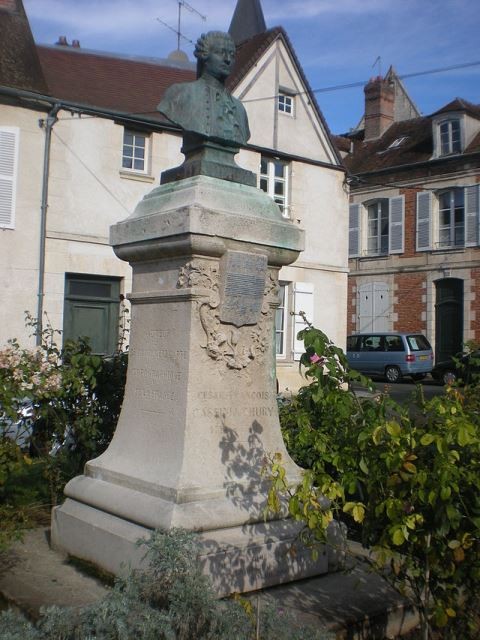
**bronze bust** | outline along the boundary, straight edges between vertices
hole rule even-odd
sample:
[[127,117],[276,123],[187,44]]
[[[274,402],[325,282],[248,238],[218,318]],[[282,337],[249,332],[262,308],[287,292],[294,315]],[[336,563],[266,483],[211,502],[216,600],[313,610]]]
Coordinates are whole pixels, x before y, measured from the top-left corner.
[[176,84],[168,88],[157,109],[173,123],[179,125],[186,133],[193,133],[226,146],[243,146],[250,137],[247,115],[242,103],[232,95],[225,87],[226,78],[230,75],[235,59],[235,46],[230,34],[216,31],[212,31],[201,35],[197,42],[194,54],[197,59],[197,80],[193,82]]

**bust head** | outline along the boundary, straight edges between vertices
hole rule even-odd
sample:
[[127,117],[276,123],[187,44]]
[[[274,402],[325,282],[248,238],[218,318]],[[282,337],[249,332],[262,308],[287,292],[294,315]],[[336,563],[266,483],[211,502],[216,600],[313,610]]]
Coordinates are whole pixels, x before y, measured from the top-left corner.
[[223,83],[231,72],[235,59],[235,45],[233,40],[228,33],[217,31],[212,31],[201,35],[196,44],[194,54],[197,58],[197,77],[208,75],[212,76]]

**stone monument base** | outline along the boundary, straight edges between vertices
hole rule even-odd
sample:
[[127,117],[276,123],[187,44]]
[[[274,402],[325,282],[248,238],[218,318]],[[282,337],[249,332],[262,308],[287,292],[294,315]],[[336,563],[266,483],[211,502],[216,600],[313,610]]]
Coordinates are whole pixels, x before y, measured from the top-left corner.
[[[312,551],[301,544],[295,544],[302,524],[289,520],[251,524],[197,533],[200,549],[199,561],[204,573],[210,577],[218,597],[224,597],[236,592],[242,593],[317,575],[338,569],[342,559],[342,552],[335,552],[335,545],[321,546],[315,560]],[[65,552],[62,541],[68,540],[68,554],[90,562],[115,575],[124,575],[132,568],[147,568],[148,562],[145,557],[146,549],[136,541],[150,537],[151,529],[144,527],[68,498],[65,503],[53,511],[52,522],[52,547]],[[338,531],[332,529],[331,535],[332,539]]]

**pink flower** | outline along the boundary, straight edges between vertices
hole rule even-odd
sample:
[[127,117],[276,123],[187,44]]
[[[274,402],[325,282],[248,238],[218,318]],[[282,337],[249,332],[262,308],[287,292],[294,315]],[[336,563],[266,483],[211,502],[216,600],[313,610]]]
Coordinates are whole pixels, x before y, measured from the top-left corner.
[[319,356],[315,353],[314,355],[310,356],[310,362],[313,364],[323,364],[324,360],[324,358]]

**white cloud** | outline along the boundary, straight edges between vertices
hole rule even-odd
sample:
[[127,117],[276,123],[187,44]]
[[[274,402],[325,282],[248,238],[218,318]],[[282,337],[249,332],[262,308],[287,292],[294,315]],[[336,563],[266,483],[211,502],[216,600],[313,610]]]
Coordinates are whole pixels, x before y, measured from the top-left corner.
[[[123,38],[132,39],[136,37],[140,42],[142,38],[163,34],[163,28],[156,19],[159,18],[176,29],[178,17],[178,4],[173,0],[165,0],[161,3],[156,0],[88,0],[24,0],[24,5],[30,20],[35,25],[48,25],[49,32],[55,28],[59,34],[67,34],[71,37],[79,37],[86,36],[92,40],[101,36],[110,38],[115,41],[119,41]],[[220,6],[215,2],[201,0],[193,5],[200,13],[207,16],[206,23],[196,14],[184,8],[182,12],[182,21],[181,30],[196,34],[203,30],[220,27],[227,28],[233,11],[231,7]]]

